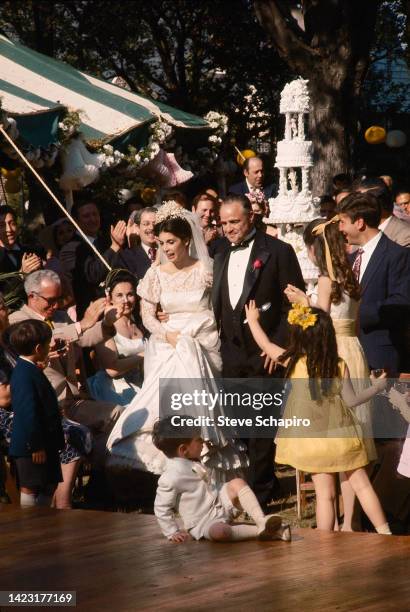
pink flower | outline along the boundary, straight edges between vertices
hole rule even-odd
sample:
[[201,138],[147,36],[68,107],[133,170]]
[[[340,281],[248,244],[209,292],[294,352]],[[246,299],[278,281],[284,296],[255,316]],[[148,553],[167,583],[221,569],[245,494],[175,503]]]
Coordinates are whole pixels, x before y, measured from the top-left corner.
[[261,269],[263,267],[263,263],[260,259],[256,259],[253,263],[253,271],[258,270],[256,269]]

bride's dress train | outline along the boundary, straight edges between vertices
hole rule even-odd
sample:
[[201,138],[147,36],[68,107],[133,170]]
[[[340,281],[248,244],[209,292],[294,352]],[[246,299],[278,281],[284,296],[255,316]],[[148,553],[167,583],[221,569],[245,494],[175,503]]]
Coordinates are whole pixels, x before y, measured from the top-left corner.
[[[195,382],[195,387],[213,393],[218,391],[214,377],[219,375],[221,370],[221,359],[219,351],[219,338],[215,320],[210,304],[210,291],[212,283],[212,274],[201,261],[191,268],[170,274],[155,266],[151,267],[138,286],[138,293],[142,299],[142,314],[144,325],[152,334],[145,351],[144,364],[145,378],[140,392],[125,410],[112,431],[107,444],[111,456],[108,462],[109,466],[126,466],[161,475],[165,465],[165,456],[153,445],[151,437],[153,426],[160,416],[160,378],[166,385],[166,379],[171,379],[172,393],[185,393],[192,389],[189,379]],[[213,480],[216,484],[227,480],[242,472],[247,465],[246,449],[238,442],[226,438],[220,430],[212,426],[202,426],[201,436],[206,442],[203,459],[213,474]],[[179,331],[180,335],[175,348],[164,339],[166,331]],[[206,413],[193,405],[174,414],[184,413],[194,417]],[[161,324],[156,317],[157,304],[170,315],[167,323]],[[221,407],[215,415],[221,414]]]

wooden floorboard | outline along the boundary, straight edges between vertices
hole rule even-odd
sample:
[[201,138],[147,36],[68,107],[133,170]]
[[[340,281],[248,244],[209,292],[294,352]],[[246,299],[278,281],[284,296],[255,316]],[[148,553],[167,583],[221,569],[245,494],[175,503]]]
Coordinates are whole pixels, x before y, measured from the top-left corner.
[[184,610],[206,611],[215,610],[299,611],[344,612],[354,610],[377,612],[393,610],[400,612],[410,610],[410,537],[391,537],[372,534],[324,533],[308,529],[295,530],[293,543],[256,541],[233,544],[214,544],[206,542],[193,542],[183,545],[172,545],[160,536],[154,517],[148,515],[82,511],[58,511],[37,508],[24,511],[10,508],[0,512],[0,590],[77,590],[77,610],[85,611]]

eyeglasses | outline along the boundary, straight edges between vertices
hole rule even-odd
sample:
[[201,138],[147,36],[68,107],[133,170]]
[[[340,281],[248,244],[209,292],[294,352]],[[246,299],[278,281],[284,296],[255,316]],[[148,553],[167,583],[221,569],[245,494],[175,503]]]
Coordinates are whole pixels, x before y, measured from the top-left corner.
[[50,307],[60,303],[62,299],[62,297],[61,296],[54,298],[47,298],[39,293],[32,291],[31,293],[43,299],[47,304]]

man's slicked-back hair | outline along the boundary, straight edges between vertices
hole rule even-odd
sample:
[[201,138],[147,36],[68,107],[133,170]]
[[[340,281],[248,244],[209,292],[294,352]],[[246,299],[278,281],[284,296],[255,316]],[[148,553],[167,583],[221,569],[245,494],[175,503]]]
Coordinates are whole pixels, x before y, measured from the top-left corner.
[[247,214],[252,212],[252,207],[249,199],[244,195],[228,194],[228,195],[223,201],[221,205],[221,206],[226,205],[230,205],[235,203],[239,203]]

